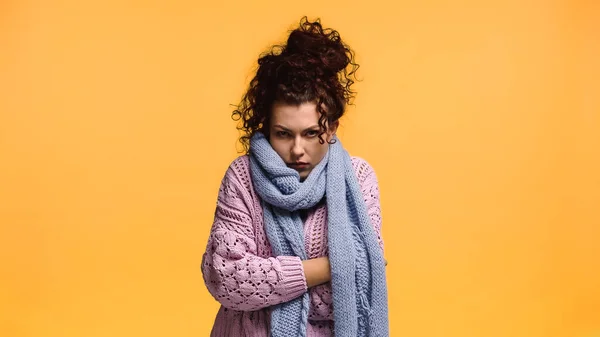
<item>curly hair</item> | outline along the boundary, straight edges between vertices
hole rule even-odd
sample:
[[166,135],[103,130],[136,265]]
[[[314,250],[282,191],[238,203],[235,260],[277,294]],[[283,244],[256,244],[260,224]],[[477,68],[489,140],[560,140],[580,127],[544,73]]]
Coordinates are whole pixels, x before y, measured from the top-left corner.
[[355,74],[359,66],[354,60],[354,52],[344,43],[336,30],[323,28],[319,19],[311,23],[305,15],[300,21],[299,27],[291,31],[285,45],[275,45],[259,57],[257,71],[241,101],[232,114],[232,118],[239,122],[237,127],[243,134],[239,140],[247,153],[251,137],[257,132],[267,133],[272,107],[275,102],[296,105],[311,102],[315,103],[320,117],[318,122],[320,127],[319,142],[324,143],[323,137],[327,124],[337,121],[344,113],[346,104],[351,104],[356,93],[350,89],[356,78]]

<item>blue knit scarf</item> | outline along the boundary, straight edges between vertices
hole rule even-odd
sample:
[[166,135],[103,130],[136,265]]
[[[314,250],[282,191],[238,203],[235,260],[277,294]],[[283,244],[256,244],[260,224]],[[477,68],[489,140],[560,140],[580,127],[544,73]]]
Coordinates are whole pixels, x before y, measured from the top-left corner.
[[[275,256],[297,256],[304,260],[308,258],[304,247],[303,222],[298,211],[314,207],[325,195],[328,209],[328,244],[332,278],[334,325],[335,336],[341,337],[360,336],[389,336],[387,293],[384,259],[368,215],[361,190],[353,169],[350,157],[337,138],[319,164],[315,166],[307,178],[302,183],[297,171],[288,167],[262,133],[258,132],[252,138],[250,144],[250,167],[254,188],[262,200],[265,230]],[[309,295],[306,293],[296,299],[274,306],[271,315],[271,337],[305,337],[309,306]]]

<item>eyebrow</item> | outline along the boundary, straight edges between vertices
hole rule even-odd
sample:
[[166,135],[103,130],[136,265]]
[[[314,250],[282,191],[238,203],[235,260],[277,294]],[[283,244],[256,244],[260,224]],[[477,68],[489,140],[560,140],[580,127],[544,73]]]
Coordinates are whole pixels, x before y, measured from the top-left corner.
[[[282,129],[286,131],[291,132],[291,130],[279,124],[274,124],[273,127]],[[306,131],[312,130],[316,128],[320,128],[321,127],[317,124],[315,124],[303,130],[303,132]]]

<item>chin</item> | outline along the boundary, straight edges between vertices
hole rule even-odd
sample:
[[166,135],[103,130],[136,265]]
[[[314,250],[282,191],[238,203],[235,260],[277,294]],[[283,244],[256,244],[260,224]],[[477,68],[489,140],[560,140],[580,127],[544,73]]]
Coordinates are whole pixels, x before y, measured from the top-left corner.
[[306,179],[310,174],[312,170],[312,167],[310,170],[306,169],[297,171],[298,172],[300,177],[300,181],[302,181]]

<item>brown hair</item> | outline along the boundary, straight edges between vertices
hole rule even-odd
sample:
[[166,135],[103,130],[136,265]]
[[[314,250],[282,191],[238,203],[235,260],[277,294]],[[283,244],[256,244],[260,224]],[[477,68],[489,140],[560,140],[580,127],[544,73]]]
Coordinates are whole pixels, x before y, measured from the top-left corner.
[[320,142],[324,142],[322,136],[325,132],[327,124],[338,120],[344,113],[346,104],[350,104],[355,94],[350,88],[356,78],[355,73],[359,66],[354,61],[354,52],[344,43],[336,30],[323,28],[319,19],[313,22],[308,21],[307,17],[303,17],[298,28],[291,31],[286,44],[272,46],[268,52],[261,54],[258,60],[258,69],[241,101],[232,114],[233,120],[240,121],[237,128],[244,133],[239,139],[247,153],[250,139],[257,132],[264,132],[268,128],[272,107],[275,102],[296,105],[314,101],[320,114],[319,123],[321,130],[319,137]]

